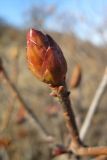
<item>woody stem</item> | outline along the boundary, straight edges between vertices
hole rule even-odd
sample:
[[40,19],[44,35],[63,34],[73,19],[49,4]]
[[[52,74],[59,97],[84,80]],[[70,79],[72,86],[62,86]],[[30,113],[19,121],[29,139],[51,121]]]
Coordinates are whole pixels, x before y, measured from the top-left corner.
[[64,112],[64,117],[66,121],[67,127],[70,133],[71,137],[71,142],[68,149],[72,151],[75,155],[82,156],[92,156],[107,155],[107,147],[103,146],[105,147],[86,147],[81,141],[79,137],[79,134],[77,126],[75,119],[75,117],[69,97],[69,93],[67,89],[65,82],[62,87],[62,90],[61,88],[60,90],[61,86],[54,88],[53,87],[54,93],[56,90],[56,94],[58,99],[62,105]]
[[72,143],[78,147],[79,145],[80,147],[81,142],[79,138],[79,134],[77,126],[75,119],[75,116],[73,111],[72,108],[71,102],[69,98],[69,92],[67,90],[66,84],[64,84],[64,88],[58,93],[58,98],[60,102],[62,105],[64,112],[64,116],[67,123],[66,124],[69,131],[71,135]]

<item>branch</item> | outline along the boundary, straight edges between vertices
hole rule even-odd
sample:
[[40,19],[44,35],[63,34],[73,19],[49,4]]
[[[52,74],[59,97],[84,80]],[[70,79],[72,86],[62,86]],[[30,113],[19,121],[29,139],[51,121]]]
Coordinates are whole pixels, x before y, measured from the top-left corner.
[[84,140],[86,134],[90,126],[92,119],[94,115],[94,113],[95,113],[97,108],[102,95],[103,95],[105,88],[107,85],[107,67],[106,67],[104,75],[102,79],[101,83],[100,83],[95,95],[93,100],[90,106],[87,114],[83,124],[80,131],[80,139],[83,140]]
[[67,90],[66,84],[63,84],[63,86],[53,87],[51,87],[52,91],[52,94],[50,95],[56,96],[62,105],[64,112],[64,116],[66,121],[67,127],[71,135],[71,138],[72,140],[69,146],[68,150],[71,150],[75,155],[80,156],[92,156],[107,155],[107,147],[88,147],[84,145],[81,141],[79,137],[79,133],[77,127],[75,119],[75,116],[73,112],[69,97],[69,92]]
[[0,60],[0,72],[5,79],[6,81],[9,85],[15,97],[17,97],[17,98],[22,106],[23,106],[28,114],[27,116],[31,118],[28,119],[32,121],[30,122],[35,125],[37,128],[37,125],[44,134],[47,140],[52,141],[53,139],[52,135],[51,137],[50,135],[43,126],[40,122],[36,115],[34,113],[28,106],[24,101],[19,92],[12,82],[11,81],[6,72],[4,67],[3,67],[1,59]]

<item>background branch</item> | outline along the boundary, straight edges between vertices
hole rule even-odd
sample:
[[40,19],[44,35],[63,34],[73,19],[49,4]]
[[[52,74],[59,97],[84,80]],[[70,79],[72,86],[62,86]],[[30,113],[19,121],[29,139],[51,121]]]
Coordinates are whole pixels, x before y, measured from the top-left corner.
[[80,133],[80,139],[83,140],[84,140],[84,139],[89,128],[92,121],[92,119],[94,115],[94,113],[95,113],[97,108],[102,95],[103,95],[105,89],[107,85],[107,67],[106,67],[104,75],[100,84],[99,85],[98,89],[96,91],[95,95],[91,104],[89,108],[88,112],[81,128]]
[[3,65],[2,66],[2,61],[0,58],[0,70],[7,83],[8,83],[15,97],[19,100],[20,104],[24,107],[27,113],[27,116],[31,122],[31,124],[32,124],[37,127],[41,130],[48,141],[52,141],[53,139],[53,138],[47,131],[41,123],[37,117],[34,113],[28,106],[24,101],[19,92],[15,86],[11,81],[7,74]]

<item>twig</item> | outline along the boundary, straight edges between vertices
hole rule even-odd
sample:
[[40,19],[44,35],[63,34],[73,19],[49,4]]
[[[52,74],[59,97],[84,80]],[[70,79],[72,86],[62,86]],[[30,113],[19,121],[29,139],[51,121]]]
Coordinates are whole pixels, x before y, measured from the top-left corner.
[[69,132],[70,132],[72,141],[71,142],[68,149],[72,151],[75,155],[82,156],[92,156],[107,155],[107,147],[88,147],[84,145],[81,141],[79,137],[79,135],[75,119],[75,116],[71,107],[72,107],[70,102],[69,95],[69,91],[68,93],[67,88],[65,84],[62,85],[64,86],[52,87],[51,86],[52,90],[52,94],[50,95],[56,96],[62,105],[64,111],[64,115],[67,125]]
[[40,122],[36,115],[34,113],[28,106],[24,101],[19,92],[12,82],[11,81],[6,72],[4,67],[3,67],[1,59],[0,60],[0,70],[2,74],[6,81],[9,85],[12,90],[12,91],[14,95],[14,97],[15,95],[21,104],[26,110],[28,114],[28,118],[29,116],[31,120],[32,119],[31,121],[35,123],[32,123],[37,127],[38,126],[42,131],[47,139],[50,139],[52,142],[53,138],[46,130]]
[[80,131],[80,139],[83,140],[84,140],[84,139],[89,127],[90,127],[91,122],[94,115],[94,113],[95,113],[97,108],[102,95],[103,95],[105,88],[107,85],[107,67],[106,67],[104,75],[100,84],[99,85],[99,86],[96,92],[93,100],[90,106],[87,114],[83,124]]

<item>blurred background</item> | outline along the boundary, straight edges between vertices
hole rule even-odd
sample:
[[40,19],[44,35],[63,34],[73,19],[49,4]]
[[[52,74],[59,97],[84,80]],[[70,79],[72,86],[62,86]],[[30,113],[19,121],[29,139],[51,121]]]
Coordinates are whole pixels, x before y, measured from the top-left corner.
[[[26,61],[26,34],[29,28],[34,28],[49,34],[54,38],[61,48],[67,61],[68,66],[67,79],[66,77],[67,84],[71,93],[70,97],[72,100],[73,107],[76,117],[78,128],[80,129],[99,85],[103,77],[107,61],[107,0],[59,0],[15,0],[5,0],[7,1],[0,0],[0,57],[4,66],[0,66],[0,140],[0,159],[7,160],[52,160],[52,150],[58,143],[67,146],[69,139],[69,134],[66,127],[61,106],[49,95],[50,91],[48,87],[43,83],[38,81],[29,70]],[[106,94],[107,96],[106,84],[104,90],[104,91],[98,104],[96,112],[93,117],[91,124],[83,141],[88,145],[107,145],[107,120],[106,116],[107,108],[107,101]],[[77,159],[74,157],[70,157],[66,155],[62,155],[58,157],[53,158],[57,160],[72,159]]]

